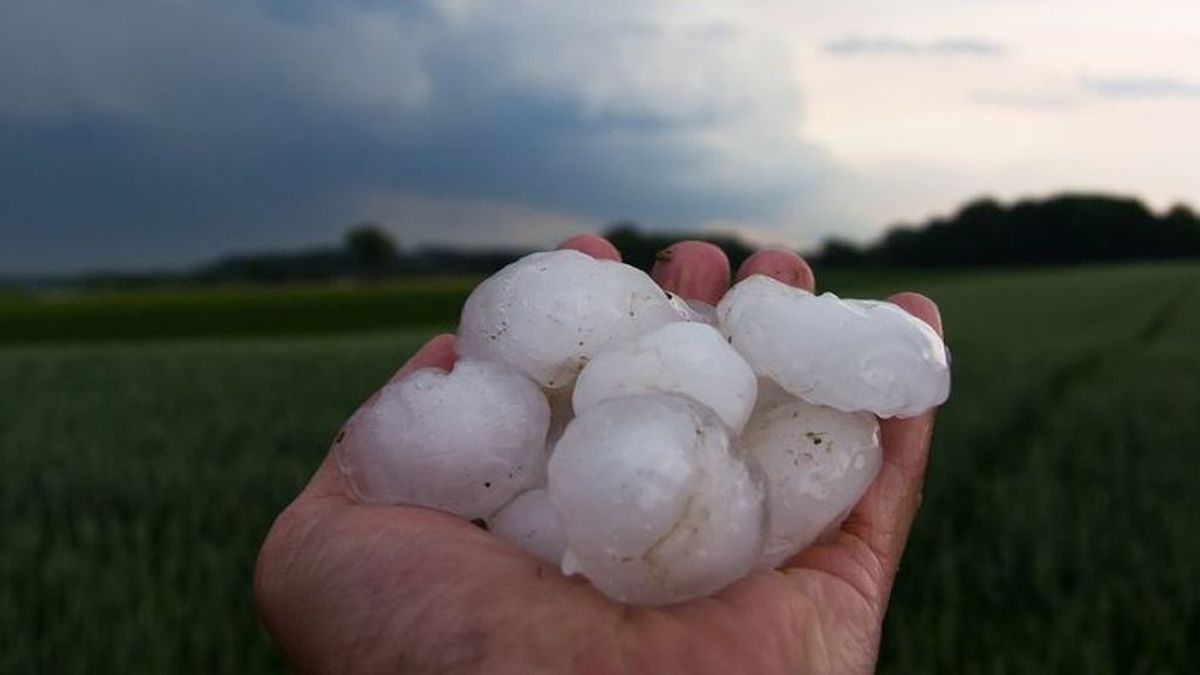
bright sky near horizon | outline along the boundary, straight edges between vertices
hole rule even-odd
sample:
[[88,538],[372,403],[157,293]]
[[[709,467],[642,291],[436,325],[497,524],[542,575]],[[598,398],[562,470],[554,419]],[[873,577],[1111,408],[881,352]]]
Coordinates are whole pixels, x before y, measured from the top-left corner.
[[366,218],[383,222],[405,243],[544,245],[626,216],[658,229],[733,229],[757,240],[809,246],[832,234],[864,240],[892,224],[949,212],[982,193],[1008,199],[1071,190],[1100,190],[1140,196],[1158,210],[1180,200],[1200,206],[1200,3],[1176,1],[988,0],[905,3],[859,0],[834,3],[674,1],[556,2],[551,0],[418,2],[283,0],[109,0],[11,0],[0,5],[0,274],[181,265],[233,251],[304,246],[334,241],[349,223]]

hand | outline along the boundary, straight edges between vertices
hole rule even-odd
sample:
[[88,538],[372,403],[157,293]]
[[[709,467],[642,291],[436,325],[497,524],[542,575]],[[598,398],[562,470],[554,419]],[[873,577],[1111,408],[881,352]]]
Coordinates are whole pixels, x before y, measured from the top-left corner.
[[[351,500],[333,457],[328,456],[304,490],[276,520],[259,554],[254,589],[258,614],[289,664],[299,672],[462,672],[863,673],[873,670],[893,579],[919,502],[933,418],[932,412],[917,418],[882,422],[884,460],[878,477],[839,531],[790,560],[783,570],[755,574],[710,597],[663,608],[631,607],[609,601],[579,578],[570,578],[456,516],[414,507],[362,505]],[[672,246],[652,274],[669,291],[715,304],[729,285],[730,267],[723,253],[712,245],[691,241]],[[738,278],[759,272],[812,291],[813,272],[792,252],[763,249],[743,263]],[[455,358],[453,336],[440,335],[421,348],[395,376],[423,367],[451,368]],[[941,331],[937,306],[919,294],[903,293],[890,299]],[[620,258],[611,243],[585,235],[563,244],[601,258]]]

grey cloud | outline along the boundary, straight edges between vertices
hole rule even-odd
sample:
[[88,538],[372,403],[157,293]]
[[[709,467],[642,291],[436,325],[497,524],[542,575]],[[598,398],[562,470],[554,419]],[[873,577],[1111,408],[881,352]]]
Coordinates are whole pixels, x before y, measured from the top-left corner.
[[977,104],[1001,108],[1019,109],[1037,111],[1062,111],[1074,108],[1078,105],[1078,101],[1071,96],[1050,92],[1041,92],[998,90],[982,90],[973,92],[969,96],[970,100]]
[[925,48],[928,52],[936,54],[958,54],[985,57],[1002,56],[1006,51],[1005,47],[998,43],[984,40],[967,38],[950,38],[932,42]]
[[711,40],[718,41],[733,39],[740,35],[741,33],[737,26],[725,21],[713,21],[693,28],[692,32],[699,37]]
[[1200,81],[1188,80],[1157,76],[1084,76],[1080,78],[1080,85],[1091,93],[1104,97],[1118,99],[1189,99],[1200,98]]
[[868,56],[945,56],[998,57],[1006,53],[1005,47],[998,43],[982,39],[967,37],[949,37],[926,41],[920,41],[888,36],[863,36],[851,35],[828,41],[823,46],[824,52],[841,57]]
[[1159,76],[1102,76],[1084,75],[1073,85],[1066,86],[1063,91],[980,90],[969,94],[971,101],[983,105],[1027,110],[1056,111],[1073,109],[1088,102],[1089,96],[1110,100],[1119,100],[1200,99],[1200,82]]
[[789,76],[787,46],[758,38],[731,24],[696,23],[664,28],[656,13],[635,2],[616,2],[584,12],[554,2],[528,3],[520,13],[486,3],[446,12],[432,3],[385,3],[364,0],[335,6],[314,2],[181,2],[149,7],[132,0],[113,0],[102,7],[58,0],[0,5],[0,182],[0,270],[181,262],[236,248],[304,244],[328,238],[361,210],[356,194],[387,203],[412,239],[501,240],[513,233],[489,222],[449,224],[462,230],[446,237],[446,224],[424,220],[454,209],[403,210],[405,205],[455,202],[505,205],[506,214],[561,213],[545,222],[594,222],[625,215],[676,228],[710,219],[762,220],[811,189],[826,159],[794,136],[802,100]]

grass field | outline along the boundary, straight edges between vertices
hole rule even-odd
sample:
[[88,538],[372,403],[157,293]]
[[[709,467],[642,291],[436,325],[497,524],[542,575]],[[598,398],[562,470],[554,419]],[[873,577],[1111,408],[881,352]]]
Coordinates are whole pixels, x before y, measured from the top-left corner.
[[84,343],[155,340],[178,338],[345,334],[403,329],[414,325],[455,324],[460,306],[477,280],[470,277],[405,281],[370,285],[298,285],[274,287],[176,288],[124,292],[108,291],[82,294],[63,292],[26,296],[0,296],[0,344]]
[[[307,289],[271,294],[255,291],[0,301],[0,507],[0,672],[261,672],[281,669],[251,613],[248,588],[255,551],[273,517],[305,480],[344,417],[435,329],[454,320],[464,283],[442,282],[421,288]],[[833,290],[877,296],[906,286],[924,291],[941,303],[954,360],[955,392],[939,419],[923,508],[892,600],[881,663],[883,672],[1192,673],[1200,662],[1200,530],[1200,266],[1146,266],[927,277],[834,277]]]

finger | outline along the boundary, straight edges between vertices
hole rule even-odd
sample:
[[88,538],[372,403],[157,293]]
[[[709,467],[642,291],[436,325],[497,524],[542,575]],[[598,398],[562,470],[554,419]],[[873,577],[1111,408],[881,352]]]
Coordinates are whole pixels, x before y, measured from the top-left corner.
[[815,288],[815,279],[812,269],[801,257],[792,251],[779,248],[769,248],[755,252],[744,261],[738,271],[736,280],[740,281],[755,274],[762,274],[787,284],[813,292]]
[[561,243],[557,248],[580,251],[598,259],[620,261],[621,255],[614,245],[604,238],[596,235],[588,234],[581,234],[569,238]]
[[[457,359],[455,335],[443,333],[435,336],[428,341],[410,357],[408,361],[388,379],[387,384],[397,382],[416,370],[424,368],[437,368],[448,371],[452,369]],[[375,391],[361,406],[369,405],[378,397],[382,389]]]
[[[396,382],[415,370],[431,367],[447,370],[452,369],[456,359],[455,344],[455,336],[451,334],[439,334],[425,344],[389,379],[388,384]],[[348,495],[336,457],[336,446],[344,437],[343,431],[339,431],[330,450],[299,497],[308,498]],[[381,390],[372,394],[362,406],[369,405],[377,399]]]
[[676,243],[658,253],[650,275],[666,290],[689,300],[698,300],[715,305],[728,289],[731,273],[728,258],[720,248],[708,242],[690,240]]
[[389,383],[397,381],[415,370],[431,367],[447,370],[451,370],[457,358],[455,347],[456,337],[452,334],[443,333],[432,338],[423,346],[389,379]]
[[934,301],[923,295],[913,292],[902,292],[889,297],[888,301],[899,306],[912,315],[920,319],[930,326],[941,336],[943,332],[943,327],[939,309]]
[[[919,416],[905,419],[887,419],[880,422],[883,461],[876,479],[842,526],[842,532],[865,544],[873,554],[878,567],[870,573],[881,586],[874,595],[881,599],[886,599],[921,499],[921,492],[929,456],[929,447],[935,411],[931,410]],[[936,304],[924,296],[914,293],[900,293],[888,299],[925,322],[941,335],[942,323]],[[800,556],[808,563],[832,551],[818,547],[808,556]],[[846,543],[834,540],[833,548]]]
[[[929,448],[935,411],[929,411],[919,416],[905,419],[893,418],[880,421],[880,431],[885,465],[893,470],[870,501],[865,502],[872,510],[864,514],[872,516],[864,521],[874,536],[873,548],[886,554],[886,560],[898,565],[908,533],[917,511],[929,456]],[[933,301],[918,293],[906,292],[891,296],[889,300],[925,322],[941,336],[942,324],[939,310]]]

